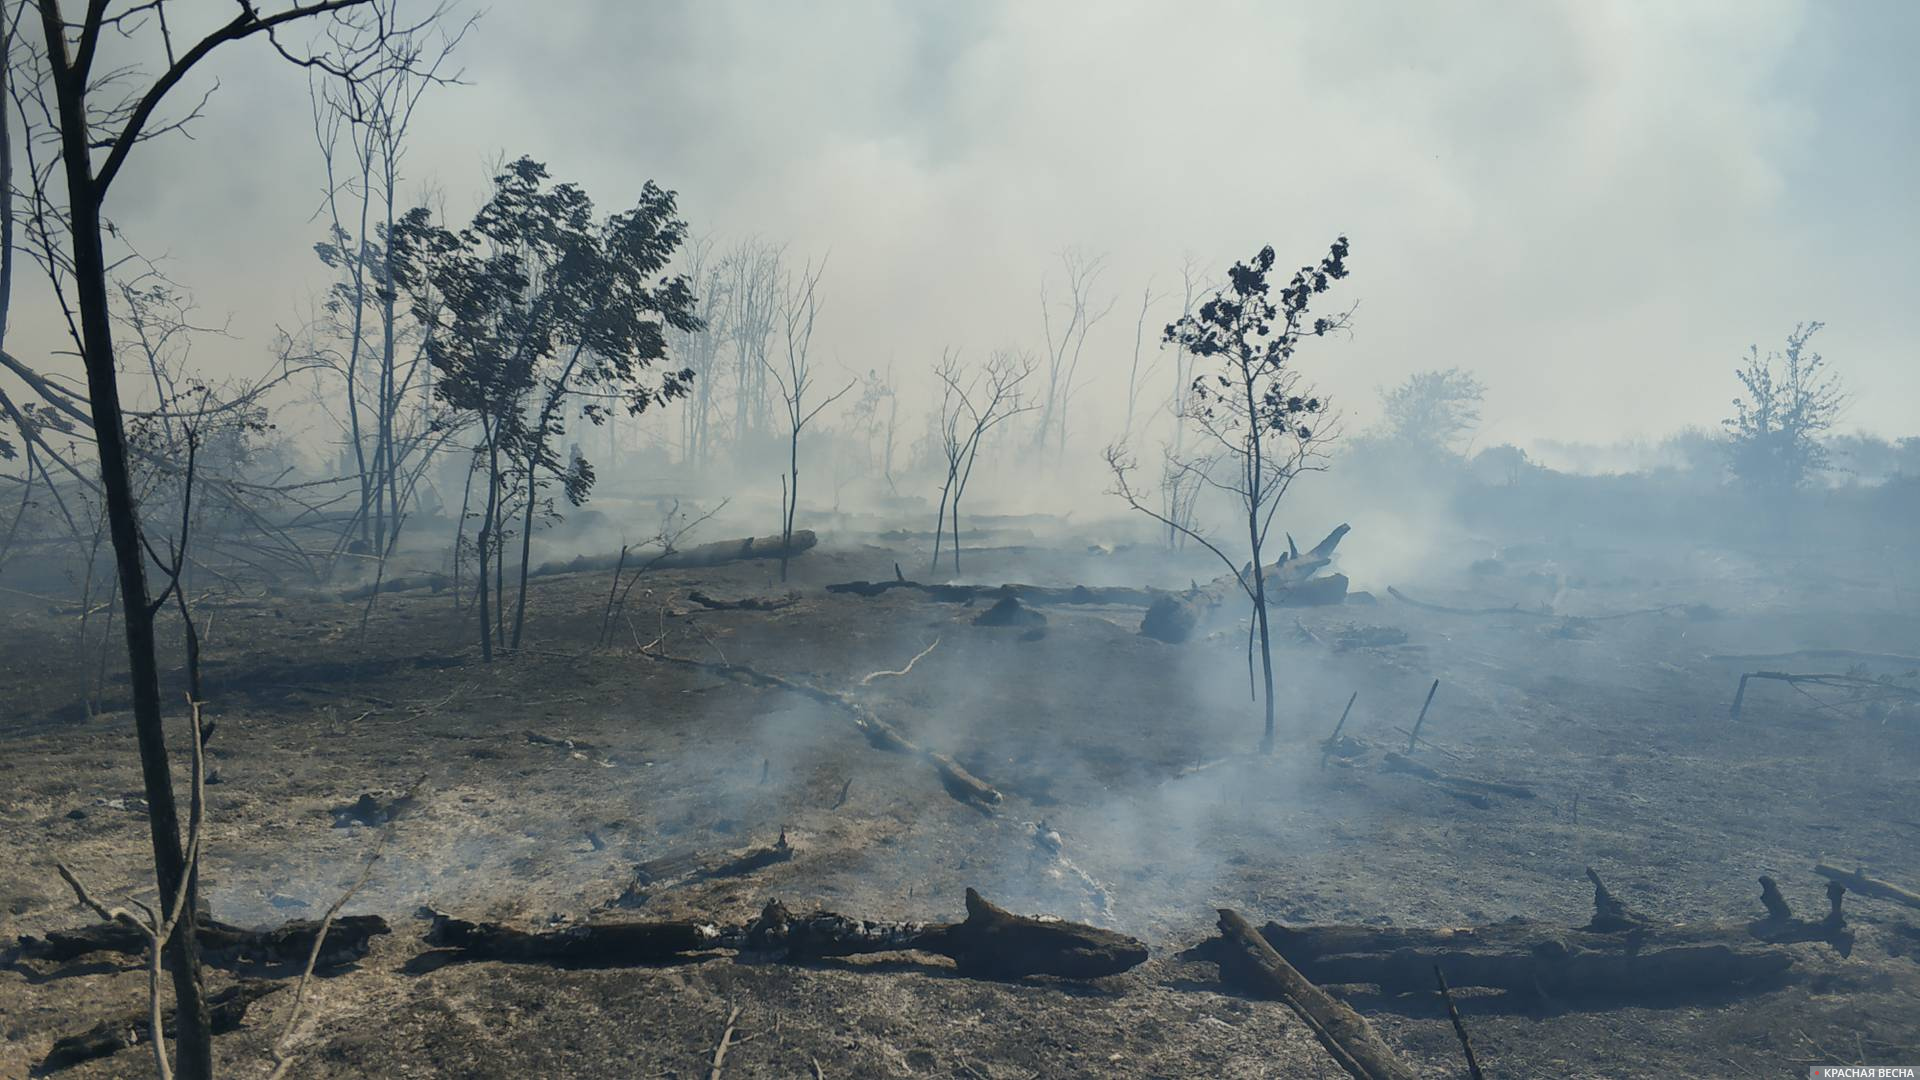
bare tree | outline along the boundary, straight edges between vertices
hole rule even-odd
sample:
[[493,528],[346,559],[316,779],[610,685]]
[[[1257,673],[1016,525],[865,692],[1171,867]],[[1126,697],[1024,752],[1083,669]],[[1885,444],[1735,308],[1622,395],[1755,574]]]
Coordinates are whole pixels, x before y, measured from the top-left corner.
[[696,295],[695,315],[702,321],[701,329],[689,332],[673,331],[677,354],[694,374],[693,392],[681,411],[681,462],[698,468],[710,464],[712,456],[712,424],[718,404],[715,396],[720,370],[720,354],[727,338],[726,308],[728,301],[725,258],[716,257],[712,237],[692,237],[684,249],[683,267]]
[[1347,275],[1348,240],[1340,236],[1320,263],[1300,268],[1273,302],[1268,278],[1276,259],[1271,246],[1229,272],[1230,287],[1214,294],[1196,313],[1168,326],[1165,337],[1216,368],[1194,378],[1187,418],[1206,441],[1206,455],[1181,461],[1200,482],[1232,496],[1243,514],[1249,560],[1245,570],[1216,543],[1150,507],[1128,479],[1135,466],[1122,447],[1110,447],[1106,457],[1115,478],[1114,492],[1136,510],[1181,531],[1213,552],[1235,574],[1253,606],[1264,677],[1265,722],[1261,750],[1273,750],[1276,706],[1263,553],[1274,515],[1295,478],[1323,468],[1331,418],[1326,400],[1306,389],[1293,360],[1304,340],[1346,328],[1349,316],[1314,317],[1311,302]]
[[[153,943],[169,956],[177,1009],[178,1073],[189,1080],[212,1076],[209,1020],[200,980],[194,888],[180,830],[164,736],[154,636],[155,607],[149,598],[137,502],[134,494],[118,378],[103,213],[109,195],[138,145],[163,134],[182,130],[200,115],[206,98],[175,119],[160,116],[162,106],[196,66],[223,45],[264,35],[283,55],[339,78],[365,78],[380,62],[377,55],[335,47],[296,57],[276,38],[277,29],[322,15],[333,15],[336,25],[372,25],[379,36],[393,29],[384,10],[366,0],[317,0],[268,13],[249,3],[196,40],[175,41],[165,0],[126,4],[117,14],[106,0],[91,1],[77,19],[69,17],[58,0],[37,0],[45,49],[32,59],[42,114],[58,138],[57,161],[64,183],[65,205],[52,203],[52,162],[34,184],[37,216],[47,240],[57,228],[68,239],[63,256],[52,258],[55,285],[85,366],[88,408],[118,574],[123,626],[127,641],[133,706],[160,893],[173,901],[170,932]],[[144,84],[135,69],[94,70],[101,39],[110,33],[144,41],[165,57],[162,73]],[[368,22],[355,23],[342,13],[355,7]]]
[[738,243],[724,261],[725,320],[734,350],[734,456],[737,465],[751,457],[749,446],[771,431],[766,376],[773,335],[781,316],[784,246],[751,238]]
[[767,372],[777,387],[788,428],[788,471],[782,482],[782,548],[780,560],[780,580],[786,582],[798,499],[800,437],[805,427],[823,410],[852,390],[859,380],[851,380],[843,388],[809,408],[806,398],[815,381],[810,357],[811,343],[820,306],[817,288],[825,266],[809,263],[794,277],[783,283],[779,314],[783,331],[784,359],[779,367],[763,359]]
[[1065,324],[1055,332],[1056,310],[1044,276],[1041,287],[1041,305],[1046,342],[1046,376],[1034,441],[1035,450],[1045,450],[1050,436],[1057,433],[1057,455],[1064,457],[1068,426],[1068,409],[1076,387],[1077,372],[1088,335],[1093,326],[1110,313],[1118,297],[1109,298],[1096,312],[1092,294],[1105,267],[1105,256],[1091,256],[1070,247],[1059,254],[1068,295],[1060,306],[1065,315]]
[[[327,238],[314,247],[321,260],[340,275],[326,302],[328,329],[340,345],[323,353],[342,383],[341,420],[357,480],[359,502],[342,541],[355,553],[380,558],[394,546],[410,490],[449,418],[433,406],[424,337],[402,325],[391,239],[401,211],[402,164],[414,114],[427,89],[457,82],[460,74],[447,68],[452,54],[474,20],[455,26],[414,27],[398,34],[363,25],[350,48],[378,50],[386,58],[373,76],[341,81],[316,70],[310,84],[315,139],[324,162],[326,186],[320,212],[327,222]],[[416,452],[423,458],[418,467],[409,467]]]
[[1035,369],[1030,355],[1003,349],[995,351],[981,370],[968,371],[962,364],[957,351],[944,352],[936,373],[942,385],[938,427],[939,444],[944,456],[945,471],[937,514],[932,568],[938,568],[942,535],[950,521],[954,572],[960,572],[960,540],[959,507],[985,437],[999,424],[1034,407],[1021,404],[1021,388]]

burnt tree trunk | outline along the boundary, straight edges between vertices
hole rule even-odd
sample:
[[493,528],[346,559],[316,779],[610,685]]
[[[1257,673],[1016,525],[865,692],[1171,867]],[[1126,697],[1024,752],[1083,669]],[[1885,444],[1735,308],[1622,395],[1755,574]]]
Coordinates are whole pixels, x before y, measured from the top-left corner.
[[75,70],[68,57],[65,20],[56,0],[40,0],[40,10],[59,113],[62,158],[68,191],[74,285],[79,309],[89,406],[121,595],[135,728],[159,892],[180,907],[179,922],[166,947],[178,1012],[177,1069],[183,1080],[212,1076],[210,1021],[200,977],[196,927],[196,896],[186,863],[165,740],[155,648],[154,613],[148,594],[111,334],[112,321],[101,232],[101,205],[104,195],[93,173],[85,70]]

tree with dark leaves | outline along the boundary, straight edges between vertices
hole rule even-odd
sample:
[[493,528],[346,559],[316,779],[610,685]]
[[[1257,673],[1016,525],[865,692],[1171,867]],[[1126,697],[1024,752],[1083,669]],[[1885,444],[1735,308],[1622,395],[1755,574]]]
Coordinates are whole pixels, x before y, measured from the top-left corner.
[[1261,752],[1272,751],[1276,708],[1264,553],[1275,513],[1294,480],[1305,473],[1323,470],[1333,418],[1327,400],[1306,387],[1294,361],[1303,343],[1348,327],[1350,313],[1315,315],[1311,307],[1347,274],[1348,240],[1342,235],[1318,263],[1300,268],[1276,294],[1269,280],[1277,258],[1271,246],[1230,270],[1228,283],[1197,310],[1165,328],[1164,339],[1192,356],[1196,371],[1182,418],[1201,435],[1199,453],[1168,462],[1169,471],[1193,478],[1233,498],[1244,517],[1248,560],[1244,567],[1218,543],[1153,508],[1128,480],[1136,464],[1118,447],[1106,454],[1116,479],[1115,492],[1137,510],[1191,537],[1219,557],[1238,578],[1252,605],[1264,677],[1265,718]]
[[[434,390],[451,408],[471,418],[480,436],[474,450],[486,476],[487,494],[478,529],[480,638],[483,656],[490,661],[496,644],[517,648],[523,633],[531,537],[544,483],[556,479],[570,504],[583,504],[594,481],[593,467],[582,455],[558,453],[569,402],[581,398],[580,415],[597,426],[617,407],[632,415],[687,394],[694,372],[684,369],[644,378],[667,354],[667,330],[697,331],[693,294],[685,278],[664,273],[687,231],[676,215],[675,195],[648,182],[634,208],[596,222],[590,198],[576,184],[550,184],[546,167],[524,156],[502,171],[471,225],[456,233],[434,223],[424,208],[409,212],[395,232],[399,282],[411,294],[418,318],[431,323],[427,354],[438,375]],[[510,638],[504,626],[501,560],[506,508],[515,497],[522,515],[519,589]],[[494,595],[489,603],[489,561]]]

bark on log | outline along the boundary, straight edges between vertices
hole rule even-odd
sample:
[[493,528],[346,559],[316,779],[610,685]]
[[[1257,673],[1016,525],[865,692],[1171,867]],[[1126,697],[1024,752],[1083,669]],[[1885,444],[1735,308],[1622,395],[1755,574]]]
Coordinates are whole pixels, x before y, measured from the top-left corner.
[[459,950],[463,959],[540,963],[571,967],[608,967],[673,961],[691,954],[726,948],[792,962],[893,951],[925,951],[953,959],[961,973],[970,977],[1004,979],[1038,974],[1088,980],[1125,971],[1147,959],[1147,947],[1136,939],[1100,928],[1065,921],[1038,919],[1006,912],[967,889],[967,920],[954,925],[864,920],[824,911],[797,918],[775,900],[747,925],[728,928],[690,922],[608,922],[535,933],[489,923],[473,923],[435,912],[428,943]]
[[[1337,573],[1315,578],[1314,573],[1328,565],[1337,546],[1351,527],[1342,523],[1304,556],[1291,551],[1263,571],[1270,606],[1280,607],[1344,604],[1349,582],[1345,576]],[[1250,566],[1240,573],[1223,575],[1206,585],[1180,593],[1162,594],[1152,602],[1143,620],[1140,633],[1157,640],[1177,644],[1189,640],[1218,610],[1237,598],[1244,599],[1250,586],[1243,586],[1242,580],[1250,581]]]
[[562,967],[605,968],[664,962],[719,947],[720,931],[713,925],[691,922],[647,922],[627,921],[583,924],[555,931],[529,932],[495,923],[475,923],[435,911],[425,940],[431,945],[459,950],[462,959],[551,964]]
[[1219,910],[1220,937],[1212,953],[1224,981],[1288,1005],[1304,1022],[1339,1065],[1357,1080],[1417,1080],[1417,1075],[1388,1048],[1366,1020],[1345,1004],[1320,989],[1282,956],[1238,912],[1224,908]]
[[[38,1068],[38,1074],[45,1075],[88,1061],[109,1056],[125,1049],[151,1042],[150,1013],[143,1009],[102,1022],[85,1032],[58,1039]],[[212,1034],[223,1034],[237,1029],[253,1003],[284,988],[281,984],[250,982],[232,986],[207,998]],[[162,1031],[170,1039],[178,1035],[174,1011],[169,1008],[163,1016]]]
[[1822,861],[1815,865],[1814,872],[1857,893],[1888,900],[1914,908],[1920,908],[1920,893],[1889,882],[1868,876],[1862,870],[1846,871],[1832,864]]
[[1840,913],[1838,895],[1829,892],[1830,911],[1824,920],[1802,920],[1776,910],[1758,921],[1652,925],[1612,905],[1603,887],[1597,887],[1596,919],[1585,928],[1570,929],[1519,919],[1487,926],[1464,928],[1390,928],[1344,925],[1289,927],[1270,922],[1260,929],[1265,939],[1306,977],[1320,983],[1375,985],[1388,994],[1427,992],[1435,963],[1443,966],[1451,983],[1567,998],[1629,998],[1658,992],[1710,990],[1753,983],[1781,975],[1792,966],[1794,957],[1780,946],[1805,942],[1827,943],[1843,956],[1849,956],[1854,937]]
[[[301,920],[263,930],[247,930],[204,917],[199,923],[198,939],[204,961],[220,967],[305,965],[320,927],[319,921]],[[59,963],[99,951],[141,956],[148,950],[149,938],[143,931],[125,924],[100,922],[69,930],[50,932],[44,939],[24,936],[19,939],[22,955]],[[337,917],[330,926],[315,970],[349,965],[368,954],[371,937],[391,932],[387,922],[377,915]]]

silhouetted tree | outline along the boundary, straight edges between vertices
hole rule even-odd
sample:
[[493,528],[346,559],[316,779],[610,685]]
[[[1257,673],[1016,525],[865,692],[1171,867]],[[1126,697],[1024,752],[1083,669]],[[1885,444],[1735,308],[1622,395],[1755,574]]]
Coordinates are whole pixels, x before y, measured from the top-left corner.
[[782,548],[780,560],[780,579],[786,582],[798,498],[800,441],[803,430],[819,413],[849,392],[858,380],[850,380],[846,386],[809,408],[807,398],[814,383],[811,343],[819,309],[818,285],[823,268],[808,264],[797,277],[782,283],[779,317],[783,332],[783,357],[779,364],[764,360],[767,372],[776,384],[788,430],[788,473],[782,485]]
[[1745,392],[1734,400],[1735,415],[1723,422],[1729,434],[1729,465],[1737,479],[1755,490],[1778,493],[1801,487],[1826,464],[1829,455],[1821,440],[1834,426],[1847,400],[1838,376],[1827,370],[1824,358],[1806,345],[1825,324],[1816,321],[1796,325],[1787,340],[1784,353],[1769,352],[1764,358],[1752,345],[1742,367],[1735,372]]
[[[195,874],[181,839],[160,704],[154,628],[159,607],[148,594],[139,511],[133,487],[116,361],[103,210],[137,146],[164,133],[181,130],[201,113],[199,104],[178,118],[160,115],[170,95],[202,61],[226,44],[261,35],[291,59],[337,78],[362,79],[388,61],[362,49],[341,46],[334,52],[294,57],[274,35],[275,30],[307,18],[367,5],[378,37],[392,29],[379,5],[363,0],[317,0],[271,12],[247,2],[198,39],[175,40],[166,0],[127,5],[117,12],[100,0],[71,15],[58,0],[37,0],[43,49],[22,61],[42,112],[58,133],[58,162],[30,163],[40,235],[66,234],[66,249],[51,268],[64,305],[71,296],[71,325],[86,373],[88,411],[118,575],[129,661],[130,689],[159,888],[161,920],[172,922],[163,942],[177,1002],[177,1072],[189,1080],[212,1076],[211,1038],[198,958]],[[108,34],[143,40],[166,67],[148,82],[136,67],[95,68],[101,43]],[[51,178],[57,170],[64,180],[65,204],[53,205]],[[157,1054],[163,1076],[168,1069],[163,1047]],[[197,761],[201,732],[192,732]]]
[[[424,208],[410,212],[395,230],[398,280],[411,293],[417,317],[430,324],[426,354],[439,375],[434,390],[450,407],[471,417],[481,436],[474,450],[486,474],[486,498],[478,536],[480,637],[483,657],[491,661],[494,640],[517,648],[524,624],[530,542],[544,476],[558,479],[571,504],[583,503],[595,478],[586,458],[558,454],[565,405],[576,392],[592,392],[580,411],[591,423],[603,423],[610,403],[634,414],[688,392],[691,370],[666,371],[657,382],[642,381],[641,374],[666,356],[666,328],[695,331],[694,299],[685,278],[660,276],[686,235],[672,193],[647,182],[637,206],[596,223],[590,199],[576,184],[549,184],[546,167],[523,156],[495,178],[493,195],[458,234],[434,224]],[[497,558],[508,481],[516,485],[522,513],[519,593],[510,640],[488,603],[488,560]]]
[[1311,304],[1347,274],[1348,240],[1339,237],[1319,264],[1300,268],[1274,298],[1268,279],[1277,258],[1271,246],[1229,270],[1229,284],[1199,308],[1166,328],[1164,340],[1191,352],[1197,369],[1185,418],[1195,426],[1206,448],[1200,456],[1172,462],[1211,487],[1234,496],[1243,515],[1249,561],[1245,570],[1216,543],[1149,506],[1128,481],[1135,464],[1121,447],[1108,448],[1107,459],[1116,479],[1115,491],[1135,509],[1186,534],[1215,553],[1238,578],[1253,607],[1264,677],[1265,717],[1262,752],[1272,751],[1275,728],[1274,682],[1263,555],[1274,514],[1294,480],[1304,473],[1323,470],[1330,417],[1326,400],[1305,387],[1293,361],[1302,342],[1348,326],[1348,315],[1313,316]]
[[1379,391],[1383,413],[1382,428],[1385,437],[1407,448],[1434,454],[1458,453],[1460,440],[1478,425],[1485,387],[1474,375],[1459,368],[1414,373],[1396,386]]

